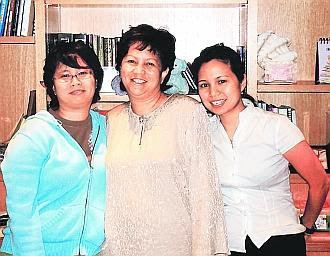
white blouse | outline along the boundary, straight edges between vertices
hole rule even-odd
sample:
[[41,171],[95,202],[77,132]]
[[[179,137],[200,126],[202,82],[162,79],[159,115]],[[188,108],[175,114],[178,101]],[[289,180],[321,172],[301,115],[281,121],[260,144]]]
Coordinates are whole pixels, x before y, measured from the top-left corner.
[[295,208],[290,190],[288,161],[282,155],[305,138],[299,129],[284,116],[266,111],[249,105],[240,113],[238,127],[231,142],[217,116],[210,117],[212,128],[212,135],[216,156],[217,167],[220,179],[223,196],[230,251],[245,252],[245,239],[247,234],[259,249],[271,236],[278,235],[299,233],[304,231],[304,227],[300,225],[297,216],[297,212]]

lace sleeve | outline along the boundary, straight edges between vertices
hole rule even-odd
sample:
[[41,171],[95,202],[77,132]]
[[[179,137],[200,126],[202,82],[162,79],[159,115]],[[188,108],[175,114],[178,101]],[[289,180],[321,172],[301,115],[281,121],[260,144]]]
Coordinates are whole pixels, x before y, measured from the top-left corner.
[[189,183],[190,204],[192,223],[192,247],[193,255],[214,255],[218,254],[225,255],[229,254],[223,208],[223,202],[220,190],[216,168],[213,147],[210,136],[210,126],[208,118],[204,108],[199,105],[193,114],[191,128],[186,132],[188,144],[191,168]]

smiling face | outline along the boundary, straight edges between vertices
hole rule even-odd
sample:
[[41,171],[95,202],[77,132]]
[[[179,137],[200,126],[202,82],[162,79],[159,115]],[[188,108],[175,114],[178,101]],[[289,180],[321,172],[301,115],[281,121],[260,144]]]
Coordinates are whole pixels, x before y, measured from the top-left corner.
[[162,72],[162,65],[160,60],[157,55],[150,51],[149,47],[148,47],[142,51],[138,49],[139,43],[134,43],[136,44],[131,45],[126,56],[123,58],[120,69],[120,75],[123,83],[130,98],[134,98],[147,99],[155,97],[158,97],[161,92],[160,85],[168,72],[168,69]]
[[202,64],[199,70],[198,75],[198,86],[199,94],[204,105],[208,110],[220,116],[220,118],[225,116],[234,114],[236,115],[244,109],[244,106],[241,97],[241,92],[245,86],[245,79],[240,83],[235,75],[232,71],[229,64],[224,63],[216,59],[213,59],[208,62]]
[[[59,109],[73,110],[90,108],[95,90],[96,82],[91,70],[87,69],[79,69],[70,67],[61,63],[57,67],[54,76],[54,90],[57,96],[59,103]],[[88,65],[80,58],[78,56],[77,63],[83,67]],[[63,81],[63,78],[72,76],[73,74],[72,80],[67,82]],[[77,73],[81,73],[79,77],[73,76],[79,74]]]

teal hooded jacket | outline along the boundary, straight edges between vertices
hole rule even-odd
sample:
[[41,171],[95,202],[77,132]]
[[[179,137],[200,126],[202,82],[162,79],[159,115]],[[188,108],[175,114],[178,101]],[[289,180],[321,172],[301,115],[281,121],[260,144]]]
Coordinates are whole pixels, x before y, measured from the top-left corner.
[[40,111],[35,115],[28,118],[20,129],[11,140],[6,150],[5,155],[1,168],[7,192],[6,202],[8,214],[10,218],[4,232],[4,239],[0,250],[17,256],[54,256],[95,255],[99,252],[104,241],[105,178],[106,128],[105,117],[94,111],[90,111],[92,122],[92,141],[94,148],[92,152],[92,159],[90,165],[82,148],[50,113],[46,111]]

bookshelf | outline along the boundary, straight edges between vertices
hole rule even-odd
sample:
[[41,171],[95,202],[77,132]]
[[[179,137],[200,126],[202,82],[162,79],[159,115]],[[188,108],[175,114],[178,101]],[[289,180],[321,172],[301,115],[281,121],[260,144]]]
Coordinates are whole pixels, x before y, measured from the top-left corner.
[[297,84],[288,85],[258,84],[258,93],[330,93],[330,86],[326,84],[315,84],[314,81],[309,80],[305,81],[301,80],[296,83]]
[[[177,56],[191,62],[201,49],[208,45],[223,42],[223,34],[227,34],[227,43],[233,47],[240,45],[245,45],[249,52],[247,62],[252,64],[248,67],[255,67],[256,61],[256,47],[252,40],[256,37],[256,17],[257,1],[235,0],[195,0],[191,1],[183,0],[158,0],[154,1],[146,0],[114,0],[110,1],[100,0],[95,1],[65,0],[46,0],[44,6],[39,6],[40,10],[44,9],[46,14],[44,26],[36,30],[36,45],[45,43],[45,33],[67,32],[74,33],[89,33],[112,37],[120,36],[123,29],[127,29],[129,25],[136,25],[142,23],[148,23],[156,27],[164,27],[177,37]],[[126,98],[106,93],[101,93],[101,101],[97,106],[109,109]],[[250,78],[251,86],[256,80],[256,68],[249,68],[247,72]],[[226,13],[232,12],[233,8],[239,11],[234,16],[234,22]],[[40,56],[46,54],[37,47],[36,48]],[[228,24],[239,24],[239,28],[228,26]],[[212,32],[204,31],[207,24]],[[205,32],[205,36],[198,35]],[[196,42],[195,38],[202,38]],[[39,105],[39,109],[46,106]]]
[[[42,71],[45,54],[45,33],[67,31],[75,33],[86,32],[116,36],[124,29],[134,21],[141,23],[141,17],[151,19],[156,26],[172,21],[178,26],[186,19],[193,17],[193,22],[182,29],[180,35],[169,26],[169,30],[174,33],[178,40],[178,44],[181,49],[194,47],[200,50],[203,46],[198,44],[195,38],[199,38],[198,33],[205,30],[205,23],[199,24],[199,16],[208,23],[209,30],[208,35],[214,34],[221,42],[224,32],[223,23],[225,28],[232,22],[227,19],[222,20],[221,10],[235,7],[239,8],[246,7],[247,12],[240,15],[240,24],[244,30],[239,32],[239,41],[246,45],[248,53],[247,57],[248,93],[257,99],[278,105],[290,105],[297,110],[298,125],[312,145],[323,145],[327,143],[325,132],[329,125],[326,121],[325,114],[330,111],[330,85],[314,85],[314,73],[316,41],[319,37],[330,35],[330,21],[328,17],[330,7],[325,0],[307,0],[302,2],[298,0],[287,1],[283,0],[274,1],[270,0],[169,0],[35,0],[35,35],[27,37],[0,37],[0,60],[8,60],[9,68],[1,67],[1,77],[0,87],[4,88],[9,84],[10,88],[4,95],[0,101],[3,106],[9,106],[0,118],[8,121],[0,123],[0,137],[2,141],[8,135],[25,108],[29,90],[37,89],[37,110],[46,109],[46,99],[45,90],[38,84],[42,79]],[[271,29],[280,36],[287,37],[291,40],[290,48],[298,52],[298,83],[294,85],[265,85],[257,83],[258,69],[256,58],[256,40],[257,34]],[[106,108],[112,106],[106,104],[112,102],[116,104],[123,99],[119,96],[104,94],[100,103]],[[12,70],[22,70],[21,75],[14,77],[4,75]],[[25,67],[32,68],[29,76],[25,76]],[[145,10],[149,10],[152,15],[141,15]],[[209,27],[215,23],[219,28]],[[206,19],[204,10],[209,11]],[[190,34],[195,30],[197,34]],[[18,63],[17,58],[23,60]]]
[[326,0],[305,0],[307,1],[293,0],[288,1],[282,0],[275,1],[269,0],[259,0],[258,5],[257,32],[260,33],[270,30],[283,37],[289,38],[291,44],[289,48],[297,52],[298,56],[297,63],[298,67],[298,71],[297,75],[298,79],[297,84],[291,85],[274,85],[256,84],[256,98],[271,104],[280,105],[288,105],[296,109],[297,115],[297,124],[304,134],[306,138],[311,145],[324,145],[330,142],[326,135],[326,131],[330,126],[325,114],[330,111],[330,84],[315,84],[314,80],[316,48],[318,38],[330,35],[330,20],[328,17],[330,10],[330,6]]
[[13,36],[2,36],[4,37],[0,37],[0,44],[34,44],[34,37],[32,36],[19,37]]
[[0,143],[7,141],[10,137],[21,115],[26,113],[29,94],[30,91],[36,89],[37,86],[36,81],[36,49],[35,36],[0,36],[0,86],[1,92],[0,103],[1,107],[0,118]]
[[[124,0],[35,0],[35,35],[26,37],[0,37],[0,62],[6,65],[0,65],[0,87],[2,94],[0,98],[1,109],[0,116],[0,141],[7,139],[19,118],[26,110],[29,92],[35,88],[37,92],[37,110],[46,109],[46,94],[44,88],[40,84],[46,49],[46,32],[90,32],[115,36],[134,21],[141,22],[141,18],[149,17],[156,25],[172,21],[178,26],[186,19],[194,18],[190,25],[182,28],[183,39],[175,35],[181,45],[177,52],[181,49],[193,47],[201,51],[202,46],[197,43],[201,37],[197,34],[192,34],[188,31],[203,32],[207,27],[208,36],[215,35],[222,43],[222,38],[227,25],[231,25],[231,20],[222,20],[221,10],[233,8],[246,8],[247,12],[242,12],[239,17],[239,22],[245,30],[239,32],[239,41],[245,44],[248,52],[247,59],[248,93],[255,98],[277,105],[288,105],[296,108],[298,125],[312,145],[324,145],[330,142],[330,85],[314,85],[314,76],[316,41],[320,37],[330,35],[330,6],[327,0],[276,0]],[[291,41],[290,48],[298,52],[298,83],[293,85],[266,85],[257,83],[257,34],[271,29],[280,36],[288,37]],[[121,102],[129,100],[126,96],[117,96],[107,93],[102,93],[101,106],[106,110]],[[325,248],[323,242],[310,243],[311,250],[307,255],[329,255],[330,248]],[[152,15],[141,15],[145,10],[149,10]],[[199,23],[199,17],[205,23]],[[0,195],[4,195],[1,188]],[[210,26],[214,23],[215,27]]]

